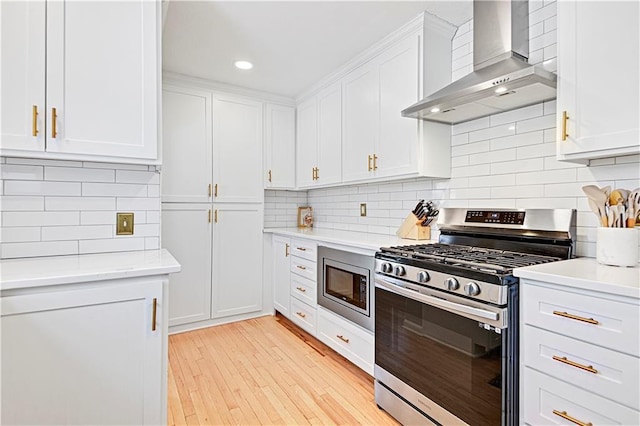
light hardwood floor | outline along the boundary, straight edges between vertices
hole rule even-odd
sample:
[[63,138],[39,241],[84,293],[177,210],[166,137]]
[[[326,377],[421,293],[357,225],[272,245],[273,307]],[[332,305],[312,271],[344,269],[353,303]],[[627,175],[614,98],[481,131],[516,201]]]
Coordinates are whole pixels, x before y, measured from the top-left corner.
[[300,330],[282,316],[260,318],[169,336],[168,425],[221,425],[225,424],[252,425],[358,424],[367,425],[398,425],[396,421],[375,405],[373,391],[373,379],[361,370],[314,338]]

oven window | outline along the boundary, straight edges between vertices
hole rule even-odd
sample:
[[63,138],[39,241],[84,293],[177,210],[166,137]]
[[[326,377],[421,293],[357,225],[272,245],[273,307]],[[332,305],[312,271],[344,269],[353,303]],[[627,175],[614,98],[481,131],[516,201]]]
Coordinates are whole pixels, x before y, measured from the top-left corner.
[[325,265],[325,292],[330,295],[352,305],[364,310],[367,310],[367,277],[363,275],[343,270],[329,265]]
[[376,288],[375,343],[375,363],[466,423],[481,425],[500,425],[502,413],[502,369],[506,334],[499,334],[485,329],[476,321]]

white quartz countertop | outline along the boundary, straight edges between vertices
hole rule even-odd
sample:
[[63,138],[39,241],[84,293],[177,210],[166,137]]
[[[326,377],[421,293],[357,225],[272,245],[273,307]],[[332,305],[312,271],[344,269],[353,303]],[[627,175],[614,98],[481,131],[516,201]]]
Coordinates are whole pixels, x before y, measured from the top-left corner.
[[593,258],[578,258],[514,269],[514,275],[521,278],[528,279],[571,287],[601,292],[640,299],[640,267],[617,267],[600,264]]
[[394,236],[361,232],[319,228],[265,228],[263,232],[298,238],[304,238],[321,242],[330,243],[376,251],[383,247],[399,245],[412,245],[429,243],[429,240],[416,240],[404,239]]
[[94,281],[167,274],[181,271],[181,266],[171,254],[165,249],[154,250],[111,253],[12,259],[0,261],[0,290],[6,290]]

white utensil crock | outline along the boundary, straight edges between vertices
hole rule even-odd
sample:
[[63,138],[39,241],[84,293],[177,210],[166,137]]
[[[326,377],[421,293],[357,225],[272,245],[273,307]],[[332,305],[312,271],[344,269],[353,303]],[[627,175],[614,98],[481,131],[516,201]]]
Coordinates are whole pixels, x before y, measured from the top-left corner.
[[639,234],[637,228],[621,228],[597,227],[597,261],[603,264],[617,266],[627,266],[632,267],[637,265],[639,253],[638,249],[639,241]]

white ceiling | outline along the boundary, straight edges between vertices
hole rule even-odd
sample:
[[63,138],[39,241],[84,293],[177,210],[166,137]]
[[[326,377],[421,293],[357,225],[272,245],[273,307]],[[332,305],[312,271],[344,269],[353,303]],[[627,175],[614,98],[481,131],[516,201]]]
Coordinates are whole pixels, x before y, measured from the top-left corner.
[[[192,1],[170,0],[166,12],[163,33],[163,69],[174,72],[295,98],[322,78],[394,30],[398,28],[425,10],[458,26],[472,17],[472,0],[409,1]],[[241,72],[233,66],[233,62],[240,59],[248,60],[254,63],[254,69]]]

